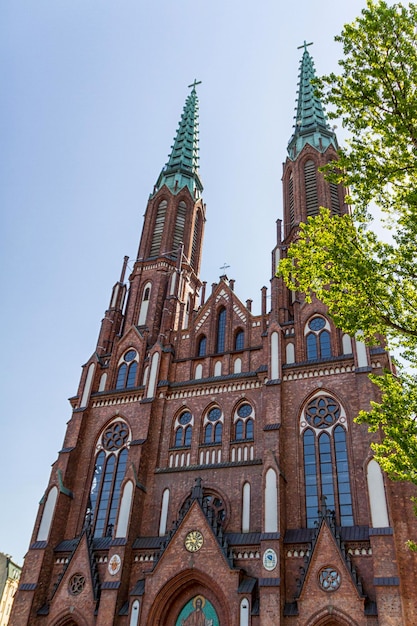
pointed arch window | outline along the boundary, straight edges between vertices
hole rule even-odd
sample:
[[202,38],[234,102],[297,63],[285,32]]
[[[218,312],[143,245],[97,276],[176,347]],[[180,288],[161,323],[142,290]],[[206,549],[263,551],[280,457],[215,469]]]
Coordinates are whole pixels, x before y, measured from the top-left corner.
[[156,256],[160,251],[167,208],[167,200],[162,200],[158,206],[157,211],[153,235],[150,252],[150,256]]
[[89,511],[95,537],[112,536],[119,506],[121,491],[121,485],[125,475],[127,463],[128,451],[127,447],[130,439],[129,427],[122,420],[116,420],[106,428],[101,437],[99,445],[100,450],[96,458],[93,478],[90,493]]
[[198,345],[197,356],[201,357],[206,355],[207,338],[204,334],[203,336],[201,336],[198,342]]
[[174,447],[190,447],[192,439],[192,432],[193,424],[194,420],[192,415],[187,409],[179,415],[175,421],[174,428]]
[[332,356],[330,334],[330,326],[328,321],[322,317],[316,316],[309,321],[305,329],[306,341],[307,360],[313,360],[321,358],[328,358]]
[[182,242],[183,244],[184,234],[184,230],[186,218],[187,207],[184,201],[180,201],[178,205],[174,230],[173,243],[173,250],[176,256],[179,247]]
[[244,402],[236,409],[234,416],[234,433],[236,441],[243,440],[254,440],[254,420],[255,416],[253,407],[248,403]]
[[116,389],[123,389],[132,388],[135,386],[138,363],[138,355],[136,351],[130,348],[124,355],[119,363],[120,363],[117,376],[116,385]]
[[334,512],[337,525],[350,526],[354,525],[346,433],[346,417],[340,404],[332,396],[318,395],[307,404],[303,412],[301,420],[304,460],[305,495],[307,527],[314,527],[319,517],[319,511],[324,504],[327,509]]
[[291,172],[289,177],[288,184],[288,191],[289,207],[290,225],[293,226],[295,222],[294,203],[294,190],[293,173]]
[[313,160],[307,160],[304,166],[305,194],[306,204],[306,212],[307,216],[313,216],[318,214],[318,204],[317,181],[317,166]]
[[196,212],[194,227],[192,243],[191,260],[191,264],[194,269],[198,269],[199,251],[200,229],[201,220],[199,212]]
[[223,428],[224,417],[220,408],[218,407],[212,407],[205,416],[203,424],[204,432],[204,444],[221,444],[222,440],[222,436]]
[[145,284],[143,290],[142,299],[138,321],[138,325],[141,326],[146,324],[147,314],[149,305],[151,290],[151,283],[149,282]]
[[226,310],[223,306],[220,310],[218,314],[217,322],[216,349],[217,353],[221,353],[225,351],[226,326]]
[[244,348],[244,331],[240,329],[236,332],[235,339],[235,350],[243,350]]
[[329,183],[330,188],[331,206],[333,215],[340,215],[341,213],[341,204],[339,196],[339,187],[336,183],[332,182]]

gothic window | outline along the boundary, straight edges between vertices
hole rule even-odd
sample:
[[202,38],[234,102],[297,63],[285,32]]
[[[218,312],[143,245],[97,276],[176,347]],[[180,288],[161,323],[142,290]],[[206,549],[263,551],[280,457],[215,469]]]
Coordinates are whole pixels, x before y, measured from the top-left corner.
[[167,207],[167,200],[162,200],[158,206],[154,229],[150,252],[150,256],[156,256],[160,251],[161,244]]
[[138,321],[138,325],[141,326],[146,324],[147,314],[149,305],[151,289],[151,283],[149,282],[145,284],[143,291],[141,304],[139,316]]
[[174,230],[173,243],[173,250],[176,255],[178,250],[181,243],[183,243],[184,231],[186,216],[187,207],[184,201],[180,201],[178,205],[176,218]]
[[348,459],[346,432],[346,418],[342,407],[333,397],[324,395],[317,395],[306,405],[301,418],[301,428],[303,443],[306,509],[307,527],[314,527],[318,519],[320,509],[324,506],[328,510],[334,512],[337,524],[343,526],[353,526],[353,512]]
[[200,226],[201,220],[199,211],[195,217],[194,229],[193,234],[192,244],[191,259],[191,264],[194,269],[197,269],[198,261],[199,244]]
[[236,332],[235,339],[235,350],[243,350],[244,346],[244,332],[243,330],[239,330]]
[[304,166],[305,194],[306,202],[306,212],[307,216],[313,216],[318,214],[318,205],[317,182],[317,166],[313,160],[307,160]]
[[332,214],[335,215],[340,215],[340,208],[341,210],[339,195],[339,188],[337,184],[333,182],[330,182],[329,187],[330,185],[330,192],[331,202]]
[[291,172],[289,177],[288,184],[288,192],[289,208],[290,222],[291,226],[293,226],[295,222],[294,209],[294,192],[293,173]]
[[121,492],[121,485],[125,475],[128,453],[127,447],[130,437],[128,425],[120,420],[115,420],[104,430],[98,446],[100,450],[95,460],[95,468],[90,493],[90,511],[95,537],[112,536],[118,510]]
[[55,507],[58,495],[58,490],[56,486],[53,486],[49,492],[46,500],[42,515],[41,521],[38,532],[37,537],[37,541],[48,541],[49,533],[55,509]]
[[192,438],[192,429],[194,420],[192,415],[187,409],[179,415],[175,421],[174,430],[174,447],[190,447]]
[[223,423],[224,419],[222,412],[219,407],[212,407],[207,413],[204,418],[203,426],[204,430],[204,444],[221,444],[222,440]]
[[120,389],[133,388],[135,385],[138,362],[138,355],[136,351],[130,348],[124,355],[119,363],[120,363],[118,371],[116,385],[116,389]]
[[305,331],[306,338],[307,360],[313,360],[321,358],[327,358],[331,357],[330,326],[328,322],[325,318],[316,316],[311,319],[306,326]]
[[201,357],[206,355],[206,351],[207,339],[205,335],[201,336],[198,342],[198,345],[197,356]]
[[248,402],[244,402],[236,409],[234,417],[234,433],[236,441],[243,440],[254,440],[254,409]]
[[222,308],[218,315],[217,322],[216,349],[217,353],[224,352],[225,348],[226,324],[226,309]]

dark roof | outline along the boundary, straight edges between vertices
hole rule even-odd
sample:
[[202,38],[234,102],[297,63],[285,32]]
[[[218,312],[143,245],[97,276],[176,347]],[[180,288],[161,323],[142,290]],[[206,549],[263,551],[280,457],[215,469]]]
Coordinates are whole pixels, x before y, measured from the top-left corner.
[[103,582],[101,585],[101,589],[118,589],[120,586],[120,581],[106,581],[108,582]]
[[238,592],[239,593],[251,593],[256,585],[257,579],[252,577],[246,576],[241,580],[241,581],[239,585]]
[[300,529],[287,529],[284,536],[284,543],[307,543],[311,541],[313,537],[315,530],[308,528],[302,528]]
[[297,602],[292,602],[290,603],[286,603],[284,607],[284,616],[296,616],[299,614],[298,611],[298,607]]
[[231,545],[253,545],[260,544],[261,537],[261,533],[251,532],[253,533],[225,533],[226,538],[230,546]]
[[266,431],[276,430],[280,429],[281,425],[280,423],[276,423],[272,424],[268,424],[265,426],[264,426],[263,430]]
[[78,539],[73,539],[69,540],[64,540],[59,543],[55,548],[54,551],[57,552],[72,552],[76,546],[78,542]]
[[375,577],[373,583],[376,586],[399,586],[399,577]]
[[[345,526],[337,529],[343,541],[365,541],[369,540],[370,530],[368,526]],[[302,528],[300,529],[287,529],[284,538],[284,543],[309,543],[313,538],[316,529],[306,528]]]
[[159,549],[162,543],[165,539],[165,537],[161,537],[157,536],[158,537],[139,537],[135,540],[133,545],[133,549]]
[[37,541],[30,545],[30,549],[42,549],[46,548],[47,544],[47,541]]
[[130,595],[136,595],[140,596],[144,594],[145,584],[145,580],[143,579],[139,579],[141,580],[138,580],[135,586],[131,592]]
[[259,581],[259,585],[262,586],[266,587],[267,586],[280,586],[280,578],[260,578]]

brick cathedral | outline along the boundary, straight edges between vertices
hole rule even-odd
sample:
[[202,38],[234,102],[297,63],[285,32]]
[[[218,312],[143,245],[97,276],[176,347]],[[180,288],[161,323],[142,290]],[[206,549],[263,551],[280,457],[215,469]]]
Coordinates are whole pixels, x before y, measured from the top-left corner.
[[277,242],[272,254],[270,288],[261,288],[262,314],[253,315],[250,300],[242,303],[226,274],[208,290],[199,276],[206,214],[198,165],[198,102],[195,81],[186,100],[171,153],[148,200],[137,258],[126,285],[127,257],[102,322],[96,349],[84,366],[77,394],[71,398],[72,416],[40,506],[12,614],[12,626],[157,626],[409,626],[417,624],[417,559],[404,545],[417,534],[417,525],[410,500],[413,492],[409,485],[389,482],[373,458],[366,425],[355,424],[354,417],[378,396],[367,375],[390,367],[389,356],[382,346],[370,348],[336,328],[320,301],[306,302],[302,294],[291,292],[275,274],[279,260],[296,236],[299,223],[326,205],[335,215],[347,212],[344,188],[325,181],[317,169],[336,156],[337,139],[312,88],[313,61],[305,45],[301,61],[296,120],[283,169],[284,223],[278,220]]

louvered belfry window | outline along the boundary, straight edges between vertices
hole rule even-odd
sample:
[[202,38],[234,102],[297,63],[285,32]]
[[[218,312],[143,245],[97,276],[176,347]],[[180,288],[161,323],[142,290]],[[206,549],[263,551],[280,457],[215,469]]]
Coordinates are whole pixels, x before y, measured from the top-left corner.
[[162,200],[158,207],[157,212],[151,247],[150,256],[156,256],[160,251],[161,244],[167,207],[167,200]]
[[179,245],[183,242],[185,222],[186,218],[186,212],[187,208],[185,202],[181,201],[178,206],[174,231],[173,244],[173,249],[174,253],[177,253]]
[[305,189],[306,207],[306,216],[313,216],[318,214],[318,205],[317,182],[317,169],[316,164],[311,160],[307,160],[304,166]]
[[196,214],[192,244],[191,263],[194,268],[196,268],[198,261],[198,246],[199,238],[200,218],[199,213]]
[[333,215],[340,215],[340,211],[339,190],[338,185],[332,182],[331,181],[330,186],[331,206]]
[[294,191],[293,176],[292,171],[289,178],[288,188],[289,198],[289,205],[290,223],[292,227],[294,224],[295,219],[294,212]]

